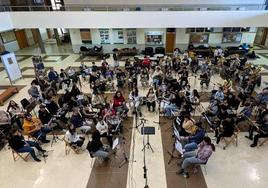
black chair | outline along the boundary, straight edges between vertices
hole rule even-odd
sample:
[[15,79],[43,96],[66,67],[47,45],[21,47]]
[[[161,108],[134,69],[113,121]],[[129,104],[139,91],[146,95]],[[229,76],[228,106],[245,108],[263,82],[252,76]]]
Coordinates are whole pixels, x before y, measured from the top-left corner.
[[155,54],[164,54],[165,56],[165,48],[163,47],[156,47],[155,50]]
[[144,54],[145,55],[152,56],[154,53],[154,49],[151,47],[145,47]]
[[25,98],[20,101],[20,102],[24,110],[25,108],[25,111],[28,105],[29,107],[30,102]]

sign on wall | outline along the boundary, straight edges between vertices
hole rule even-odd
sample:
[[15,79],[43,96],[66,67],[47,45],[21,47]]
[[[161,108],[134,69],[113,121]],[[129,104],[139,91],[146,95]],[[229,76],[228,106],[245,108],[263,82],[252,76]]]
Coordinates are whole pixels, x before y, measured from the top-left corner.
[[13,53],[9,53],[1,56],[2,64],[3,62],[6,71],[8,75],[10,82],[13,82],[21,78],[22,78],[22,74],[14,53],[12,52]]
[[113,43],[116,44],[123,44],[124,42],[124,40],[123,29],[113,29]]
[[242,33],[223,33],[223,35],[222,42],[225,43],[240,43],[242,39]]
[[100,36],[101,42],[101,44],[110,44],[109,31],[109,29],[99,29]]

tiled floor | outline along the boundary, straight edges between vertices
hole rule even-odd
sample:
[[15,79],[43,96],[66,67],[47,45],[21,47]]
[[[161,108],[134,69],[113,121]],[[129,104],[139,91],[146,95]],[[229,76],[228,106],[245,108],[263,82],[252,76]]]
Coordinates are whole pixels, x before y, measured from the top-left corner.
[[[150,137],[150,142],[154,150],[154,153],[147,149],[146,152],[146,161],[148,172],[148,183],[149,187],[158,188],[184,187],[195,188],[202,188],[206,185],[210,188],[252,188],[266,188],[268,184],[267,150],[268,144],[253,149],[249,147],[250,142],[244,138],[245,133],[240,133],[238,148],[232,145],[225,150],[220,146],[217,147],[215,152],[206,166],[207,174],[199,174],[188,180],[181,177],[168,174],[166,163],[166,141],[163,132],[169,124],[164,124],[160,130],[155,122],[159,122],[159,116],[154,113],[150,113],[143,109],[144,117],[149,120],[148,125],[156,127],[156,134]],[[71,188],[75,187],[80,188],[90,187],[95,188],[91,183],[93,175],[96,174],[95,162],[91,159],[86,151],[78,155],[71,153],[66,156],[64,152],[64,142],[58,142],[51,147],[47,144],[45,148],[51,150],[46,163],[35,163],[31,159],[26,163],[21,160],[13,162],[10,150],[4,149],[0,152],[0,188],[34,187],[39,188],[55,187],[59,188],[64,187]],[[131,188],[139,188],[144,187],[143,168],[142,137],[136,129],[130,129],[133,138],[126,141],[130,144],[130,160],[135,160],[136,162],[130,163],[127,168],[126,187]],[[71,53],[71,46],[65,45],[62,49],[46,43],[47,53],[48,62],[44,62],[46,67],[54,67],[58,72],[61,68],[65,69],[69,66],[79,67],[80,63],[76,61],[80,55]],[[190,79],[191,86],[199,91],[208,92],[224,81],[217,75],[215,75],[209,88],[201,90],[198,80],[193,75]],[[28,97],[27,91],[33,78],[25,78],[14,83],[17,85],[28,85],[19,91],[20,93],[9,98],[19,102],[23,97]],[[20,68],[27,68],[22,74],[29,75],[33,74],[32,70],[25,67],[32,67],[31,58],[27,58],[20,62]],[[40,53],[37,48],[29,48],[16,53],[20,55],[32,55]],[[9,85],[9,81],[5,72],[0,70],[0,85]],[[259,65],[268,65],[268,59],[261,55],[259,59],[249,61]],[[262,81],[262,86],[255,91],[259,92],[263,87],[267,87],[268,76],[264,75]],[[88,83],[82,83],[82,91],[89,93],[89,87]],[[256,50],[256,53],[264,53],[268,54],[268,50]],[[140,93],[145,97],[146,90],[140,89]],[[99,186],[98,188],[114,187],[112,182],[110,186]],[[0,110],[6,110],[7,101],[5,105],[0,107]],[[112,57],[107,61],[113,66]],[[201,103],[205,107],[209,104],[206,102]],[[92,62],[86,61],[85,63],[90,66]],[[200,112],[196,112],[196,116],[200,116]],[[102,181],[102,177],[95,180]],[[119,64],[124,66],[124,61]],[[176,170],[176,165],[171,170]],[[64,59],[58,57],[64,55]],[[98,66],[101,63],[96,60]],[[265,66],[264,72],[268,72]]]

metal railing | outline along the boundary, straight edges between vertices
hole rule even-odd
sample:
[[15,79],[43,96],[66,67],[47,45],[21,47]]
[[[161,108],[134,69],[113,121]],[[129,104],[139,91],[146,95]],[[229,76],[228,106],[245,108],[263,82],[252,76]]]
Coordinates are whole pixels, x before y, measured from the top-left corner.
[[54,6],[41,5],[27,6],[10,6],[0,5],[0,12],[23,11],[242,11],[263,10],[268,10],[268,5],[251,4],[239,5],[204,5],[206,4],[198,5],[80,5],[74,4],[76,5]]

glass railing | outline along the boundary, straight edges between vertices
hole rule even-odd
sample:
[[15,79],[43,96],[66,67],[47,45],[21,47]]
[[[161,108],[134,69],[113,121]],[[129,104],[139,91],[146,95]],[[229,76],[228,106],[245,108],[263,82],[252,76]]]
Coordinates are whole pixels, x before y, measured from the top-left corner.
[[268,5],[257,5],[253,4],[247,5],[206,5],[202,4],[204,5],[105,5],[76,5],[54,6],[48,6],[44,5],[36,6],[3,6],[5,5],[0,6],[0,11],[2,12],[19,11],[243,11],[264,10],[268,10]]

